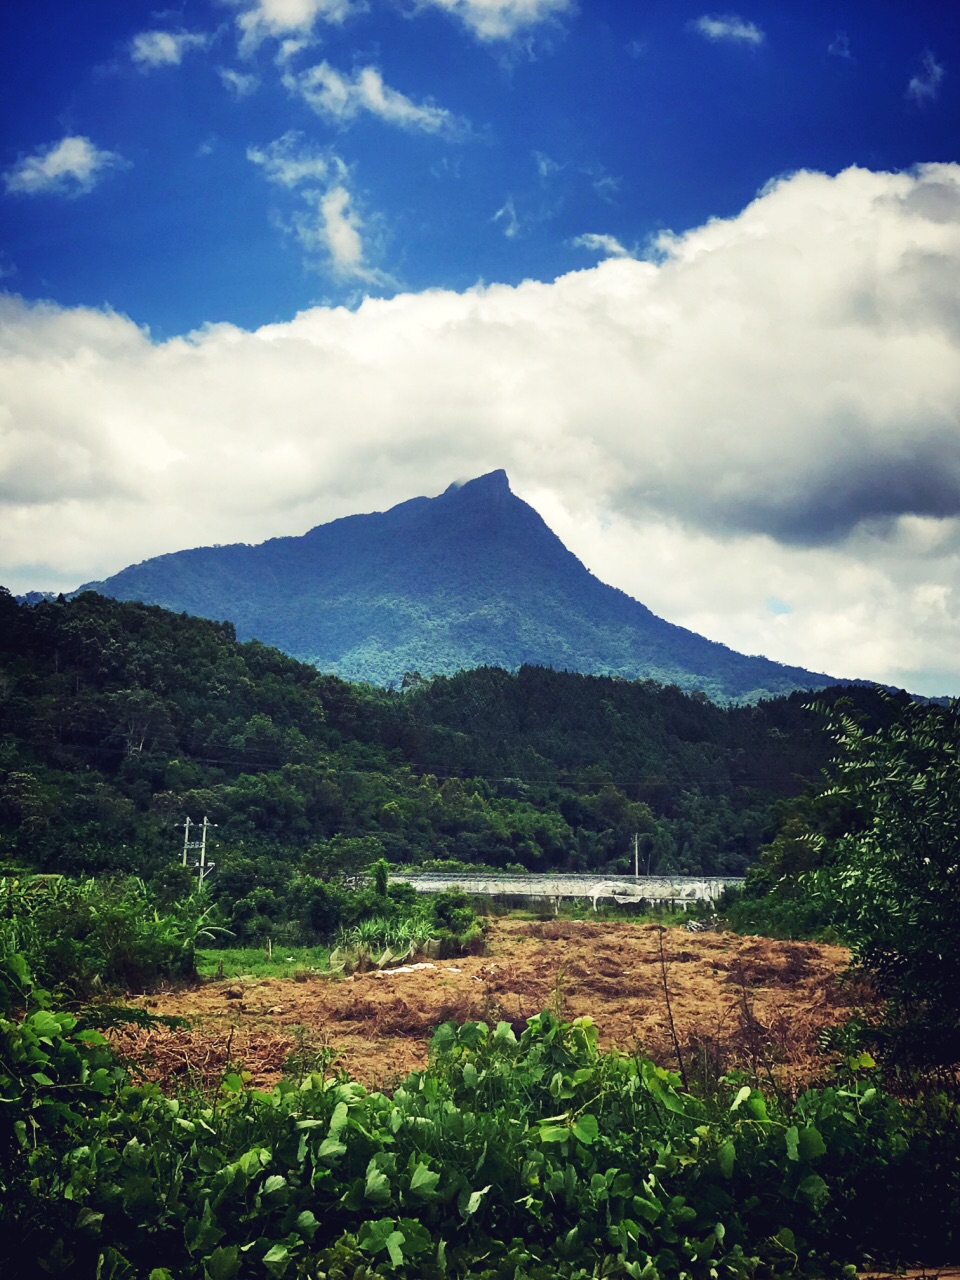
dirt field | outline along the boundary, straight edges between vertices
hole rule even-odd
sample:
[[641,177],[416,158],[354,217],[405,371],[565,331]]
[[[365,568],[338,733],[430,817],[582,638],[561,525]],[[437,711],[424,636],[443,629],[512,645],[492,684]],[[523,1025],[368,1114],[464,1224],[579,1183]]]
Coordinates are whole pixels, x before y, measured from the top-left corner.
[[485,954],[339,978],[209,980],[197,988],[142,996],[137,1001],[153,1011],[190,1018],[190,1029],[123,1033],[118,1044],[155,1079],[172,1080],[193,1073],[214,1084],[230,1063],[243,1065],[257,1085],[276,1082],[291,1054],[307,1058],[329,1050],[332,1068],[343,1068],[369,1087],[386,1088],[425,1062],[432,1030],[447,1019],[521,1022],[547,1007],[567,1018],[590,1014],[598,1024],[603,1045],[646,1052],[668,1067],[677,1063],[664,989],[664,974],[677,1036],[689,1073],[710,1073],[736,1064],[773,1070],[782,1082],[795,1089],[824,1070],[824,1058],[816,1049],[817,1033],[870,999],[863,988],[839,979],[848,955],[838,947],[670,929],[625,923],[491,920]]

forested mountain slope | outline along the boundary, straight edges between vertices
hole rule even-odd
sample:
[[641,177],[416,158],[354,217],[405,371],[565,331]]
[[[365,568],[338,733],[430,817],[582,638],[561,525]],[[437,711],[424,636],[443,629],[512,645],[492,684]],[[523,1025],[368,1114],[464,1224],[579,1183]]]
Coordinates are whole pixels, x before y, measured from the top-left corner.
[[505,472],[496,471],[432,498],[416,498],[382,513],[352,516],[316,527],[303,536],[275,539],[256,546],[241,544],[183,551],[150,559],[89,587],[116,599],[137,600],[209,618],[232,620],[241,639],[257,638],[323,670],[384,685],[397,684],[406,671],[447,674],[484,665],[514,670],[525,664],[672,683],[688,691],[701,690],[717,701],[749,701],[797,689],[823,688],[833,682],[830,677],[739,653],[659,618],[638,601],[596,579],[548,528],[539,514],[511,492]]
[[[665,872],[742,872],[777,828],[778,805],[816,778],[829,750],[804,695],[727,709],[669,687],[525,667],[515,674],[487,667],[393,691],[346,683],[256,642],[238,643],[230,626],[86,593],[72,600],[20,606],[5,591],[0,594],[0,865],[51,871],[132,870],[149,876],[177,862],[184,817],[218,823],[216,892],[253,900],[255,910],[269,915],[271,898],[300,875],[325,876],[355,869],[383,853],[395,863],[451,858],[513,869],[631,871],[631,845],[637,833],[644,867]],[[877,695],[858,688],[849,693],[865,706]]]

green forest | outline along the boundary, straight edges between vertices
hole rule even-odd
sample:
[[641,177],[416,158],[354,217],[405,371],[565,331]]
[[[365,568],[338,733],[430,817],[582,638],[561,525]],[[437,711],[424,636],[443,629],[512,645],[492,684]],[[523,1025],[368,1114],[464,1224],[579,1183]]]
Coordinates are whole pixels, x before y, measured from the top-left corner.
[[[0,601],[0,867],[80,876],[130,872],[176,885],[185,818],[213,823],[211,891],[239,940],[262,938],[283,924],[306,938],[321,884],[364,869],[378,858],[410,866],[452,861],[512,871],[632,872],[635,834],[644,872],[742,875],[777,833],[787,806],[817,779],[829,747],[807,695],[796,694],[749,707],[721,707],[672,687],[526,667],[514,674],[487,667],[427,680],[412,672],[398,691],[347,683],[256,642],[236,643],[232,626],[85,593],[71,600],[19,605],[5,592]],[[885,713],[878,694],[863,689],[842,691],[877,716]]]

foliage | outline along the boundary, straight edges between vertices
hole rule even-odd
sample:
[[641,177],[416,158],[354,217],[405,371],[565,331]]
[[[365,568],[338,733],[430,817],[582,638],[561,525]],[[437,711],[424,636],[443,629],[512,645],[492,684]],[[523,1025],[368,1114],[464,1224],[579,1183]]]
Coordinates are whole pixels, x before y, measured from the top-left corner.
[[724,927],[741,935],[755,935],[778,939],[836,941],[837,935],[833,922],[834,914],[831,907],[821,899],[788,891],[741,892],[728,887],[715,903],[715,911],[722,919]]
[[[566,1025],[546,1013],[531,1019],[519,1039],[508,1024],[447,1024],[437,1032],[431,1067],[411,1076],[388,1098],[341,1077],[307,1072],[267,1094],[246,1090],[239,1076],[228,1074],[216,1096],[163,1097],[154,1086],[136,1084],[112,1058],[102,1038],[32,995],[22,960],[2,972],[7,1011],[0,1022],[0,1268],[11,1277],[43,1271],[74,1276],[231,1277],[460,1277],[464,1280],[582,1280],[594,1276],[673,1277],[848,1276],[867,1253],[893,1261],[918,1251],[934,1263],[955,1248],[960,1170],[956,1116],[945,1102],[936,1116],[883,1097],[858,1060],[827,1088],[808,1092],[790,1109],[736,1080],[721,1101],[704,1102],[680,1091],[678,1077],[646,1060],[597,1051],[597,1029],[587,1017]],[[28,1006],[18,1017],[8,1011],[18,1001]]]
[[223,932],[210,923],[211,907],[200,892],[161,910],[145,884],[132,876],[75,881],[59,875],[0,879],[0,956],[23,955],[33,974],[43,985],[81,999],[108,988],[147,990],[163,979],[195,977],[196,942]]
[[97,587],[121,600],[144,600],[216,619],[231,618],[242,638],[256,637],[304,660],[352,680],[417,688],[426,675],[491,665],[512,670],[531,664],[635,679],[648,678],[725,701],[751,701],[797,689],[823,688],[828,678],[755,656],[749,657],[666,622],[629,596],[598,581],[545,525],[539,514],[511,493],[504,473],[495,472],[429,500],[416,498],[388,511],[325,524],[298,538],[273,539],[258,546],[207,547],[169,554],[126,569]]
[[838,752],[831,769],[834,782],[830,793],[852,803],[857,821],[823,847],[823,866],[806,876],[804,887],[829,906],[857,962],[873,973],[889,1001],[888,1032],[896,1032],[900,1050],[921,1061],[951,1063],[960,1061],[960,933],[957,929],[957,905],[960,900],[960,701],[943,706],[891,699],[892,718],[878,727],[868,727],[858,715],[835,708],[832,726]]
[[318,942],[327,926],[310,931],[295,882],[303,876],[326,882],[357,874],[381,857],[392,864],[446,861],[516,870],[631,872],[633,835],[639,836],[642,869],[676,873],[740,874],[776,829],[775,805],[817,775],[828,746],[800,697],[725,709],[662,685],[523,667],[514,675],[490,667],[412,684],[403,692],[347,684],[255,642],[238,645],[231,626],[84,593],[73,599],[19,606],[0,589],[0,866],[81,875],[126,871],[132,863],[174,901],[183,894],[179,851],[185,817],[216,822],[210,888],[240,938],[252,943],[298,923],[300,943]]

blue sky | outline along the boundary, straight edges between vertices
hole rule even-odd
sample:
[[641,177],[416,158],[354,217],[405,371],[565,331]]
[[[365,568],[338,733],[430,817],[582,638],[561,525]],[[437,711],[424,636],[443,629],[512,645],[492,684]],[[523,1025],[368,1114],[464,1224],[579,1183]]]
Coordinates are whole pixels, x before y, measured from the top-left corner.
[[592,569],[669,618],[742,649],[842,675],[869,676],[928,692],[960,692],[960,155],[960,10],[941,3],[760,3],[727,7],[593,0],[195,0],[165,8],[124,0],[30,0],[0,13],[0,421],[0,579],[15,589],[72,587],[152,554],[205,542],[254,541],[400,500],[500,466]]
[[[166,337],[217,319],[255,327],[319,302],[353,302],[358,294],[551,278],[597,259],[581,237],[608,236],[632,251],[666,228],[677,231],[738,212],[771,177],[803,167],[834,173],[852,164],[885,170],[955,157],[960,82],[948,72],[959,32],[954,7],[941,4],[757,4],[737,16],[671,3],[537,0],[511,5],[280,0],[252,4],[188,3],[166,9],[125,1],[34,0],[4,7],[0,104],[8,192],[1,209],[7,285],[28,297],[51,297],[62,304],[111,305]],[[87,139],[96,165],[85,180],[66,176],[17,192],[16,168],[66,137]],[[317,201],[336,188],[349,195],[338,216],[354,222],[363,247],[362,262],[330,254]],[[317,170],[290,186],[251,155],[275,156],[279,147],[287,159],[312,155]],[[400,98],[378,110],[362,75]]]

